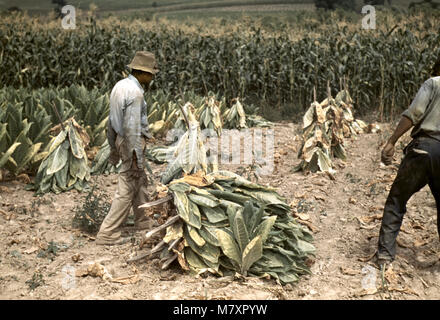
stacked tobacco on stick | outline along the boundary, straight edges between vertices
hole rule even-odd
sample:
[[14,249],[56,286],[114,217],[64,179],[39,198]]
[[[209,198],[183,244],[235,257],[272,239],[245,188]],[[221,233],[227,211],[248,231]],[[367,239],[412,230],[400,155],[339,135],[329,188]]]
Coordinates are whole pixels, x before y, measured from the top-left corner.
[[346,154],[344,146],[344,139],[362,132],[370,132],[372,125],[368,125],[360,120],[354,119],[352,111],[353,107],[353,102],[347,89],[339,91],[335,99],[331,97],[330,89],[328,89],[328,98],[318,104],[315,92],[315,100],[306,112],[303,118],[303,143],[299,151],[298,158],[302,159],[301,163],[293,170],[298,171],[313,172],[320,171],[333,173],[332,162],[332,158],[346,159]]
[[[306,228],[298,224],[291,214],[290,208],[285,199],[272,188],[253,183],[234,173],[227,171],[211,171],[207,160],[198,124],[189,113],[189,129],[177,144],[185,147],[177,147],[175,155],[176,159],[164,174],[163,180],[170,183],[166,186],[160,186],[159,199],[141,206],[150,209],[164,204],[168,210],[162,213],[165,223],[146,234],[143,243],[159,234],[163,239],[148,252],[129,260],[136,261],[156,253],[160,254],[163,269],[167,268],[173,261],[177,260],[182,269],[199,274],[207,272],[221,276],[240,274],[244,276],[271,277],[284,284],[296,281],[300,275],[309,273],[309,257],[314,254],[313,237]],[[181,160],[190,160],[194,162],[185,163]]]
[[89,144],[89,137],[83,128],[71,117],[63,123],[58,125],[51,130],[54,132],[59,132],[51,141],[47,147],[47,154],[40,165],[33,185],[29,186],[34,190],[36,190],[36,194],[42,194],[50,191],[57,193],[75,188],[80,191],[88,187],[87,181],[90,179],[90,170],[86,153],[84,149]]

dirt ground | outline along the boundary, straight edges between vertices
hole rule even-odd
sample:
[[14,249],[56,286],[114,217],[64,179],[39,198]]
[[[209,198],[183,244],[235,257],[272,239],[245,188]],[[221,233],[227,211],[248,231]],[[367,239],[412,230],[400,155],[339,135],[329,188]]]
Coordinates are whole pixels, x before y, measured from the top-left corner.
[[[96,246],[93,238],[71,227],[75,207],[83,202],[86,194],[73,191],[57,195],[47,194],[40,198],[34,197],[32,191],[26,191],[21,181],[0,182],[0,299],[224,299],[244,299],[255,300],[278,299],[440,299],[440,248],[436,225],[436,209],[434,200],[427,186],[410,200],[398,241],[397,259],[386,272],[384,288],[381,274],[371,258],[376,249],[383,207],[388,191],[395,176],[402,153],[402,143],[399,143],[393,165],[386,167],[379,163],[380,146],[389,134],[389,124],[381,125],[382,133],[363,134],[346,141],[347,162],[336,160],[335,181],[322,173],[306,175],[292,172],[292,168],[299,163],[297,156],[300,140],[294,138],[300,131],[300,126],[290,123],[277,123],[275,127],[275,170],[272,175],[262,177],[259,183],[268,184],[277,188],[281,194],[296,205],[295,209],[314,232],[316,250],[316,261],[312,267],[312,275],[304,276],[294,285],[281,286],[272,280],[249,278],[241,281],[211,276],[197,278],[180,270],[177,264],[166,270],[161,270],[158,258],[151,258],[132,263],[125,262],[145,249],[138,250],[142,232],[125,231],[135,239],[132,243],[111,247]],[[90,262],[102,264],[116,282],[106,277],[74,276],[78,271],[87,267]],[[116,189],[117,174],[96,177],[98,185],[111,199]],[[152,165],[156,180],[166,165]],[[50,243],[57,244],[57,250],[50,251]]]

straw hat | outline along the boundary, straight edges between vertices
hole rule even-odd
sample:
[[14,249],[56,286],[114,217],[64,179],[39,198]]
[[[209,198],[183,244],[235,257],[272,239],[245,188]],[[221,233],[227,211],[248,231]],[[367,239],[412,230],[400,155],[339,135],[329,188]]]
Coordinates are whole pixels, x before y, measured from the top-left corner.
[[137,52],[136,52],[135,56],[129,65],[126,66],[130,68],[143,71],[148,72],[152,74],[156,74],[160,70],[156,69],[156,62],[154,54],[150,52],[146,51],[139,51]]

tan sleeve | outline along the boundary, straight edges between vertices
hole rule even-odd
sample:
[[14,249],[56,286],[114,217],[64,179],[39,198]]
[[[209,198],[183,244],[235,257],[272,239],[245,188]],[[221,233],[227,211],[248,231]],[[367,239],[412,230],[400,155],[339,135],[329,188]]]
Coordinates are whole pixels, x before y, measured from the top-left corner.
[[415,98],[410,106],[407,110],[402,113],[402,115],[408,118],[412,121],[413,125],[417,125],[421,121],[426,110],[429,104],[432,91],[432,79],[428,79],[422,86],[419,90]]

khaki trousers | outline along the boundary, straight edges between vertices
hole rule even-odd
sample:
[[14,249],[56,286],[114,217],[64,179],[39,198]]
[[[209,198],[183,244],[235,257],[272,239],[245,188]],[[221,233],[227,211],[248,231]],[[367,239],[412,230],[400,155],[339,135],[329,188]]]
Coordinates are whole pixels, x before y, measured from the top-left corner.
[[125,222],[130,212],[130,209],[133,208],[135,219],[135,227],[139,228],[146,224],[150,223],[152,220],[145,216],[144,209],[140,209],[137,207],[149,201],[148,197],[147,188],[148,183],[146,174],[143,171],[139,178],[139,171],[130,170],[119,174],[118,183],[118,187],[109,212],[103,222],[97,235],[97,240],[111,241],[118,240],[121,236],[120,226]]

